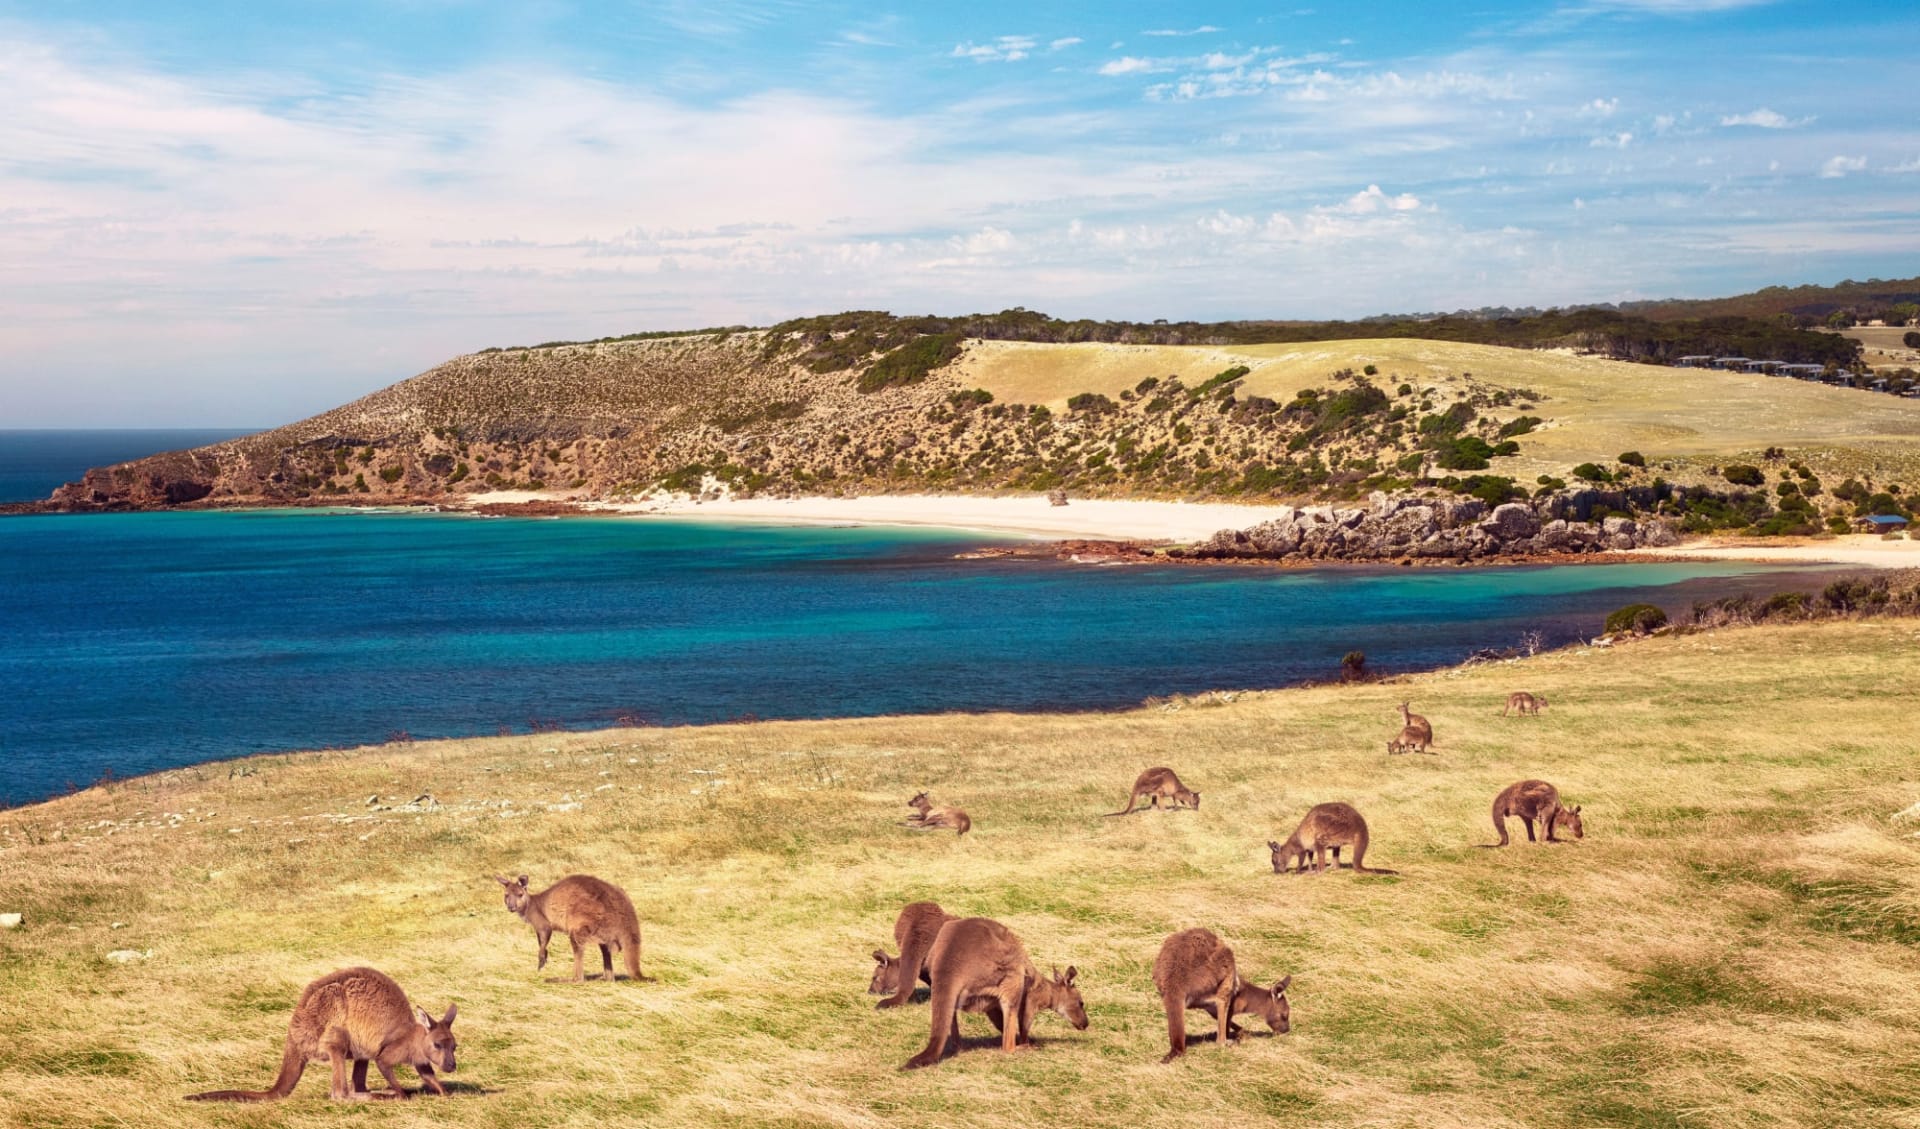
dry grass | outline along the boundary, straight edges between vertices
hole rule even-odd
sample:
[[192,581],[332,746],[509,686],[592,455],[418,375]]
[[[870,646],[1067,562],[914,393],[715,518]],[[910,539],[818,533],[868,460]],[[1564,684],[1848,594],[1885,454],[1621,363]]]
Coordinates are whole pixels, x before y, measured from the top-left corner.
[[[338,1124],[472,1126],[653,1124],[817,1126],[1079,1124],[1153,1129],[1213,1120],[1371,1126],[1914,1125],[1911,1019],[1920,1006],[1920,862],[1910,822],[1889,818],[1920,798],[1908,703],[1920,656],[1912,622],[1732,630],[1418,677],[1400,685],[1289,690],[1116,714],[910,718],[516,737],[306,754],[165,774],[0,815],[0,911],[25,910],[27,928],[0,933],[0,1122],[14,1126]],[[877,1014],[862,989],[900,903],[922,897],[1008,921],[1041,964],[1079,965],[1093,1027],[1078,1034],[1048,1015],[1033,1053],[972,1050],[930,1072],[895,1073],[928,1035],[924,1006]],[[186,1105],[180,1094],[271,1079],[292,998],[308,979],[358,961],[384,968],[433,1010],[459,1002],[462,1068],[454,1098],[341,1111],[311,1072],[292,1100],[270,1110]],[[1163,936],[1196,923],[1223,933],[1252,977],[1294,976],[1294,1033],[1157,1066],[1164,1030],[1148,971]],[[483,876],[497,870],[549,879],[580,869],[624,883],[642,913],[649,984],[554,983],[534,970],[534,940]],[[1367,813],[1375,838],[1368,860],[1401,878],[1275,877],[1265,851],[1312,803],[1338,797]],[[1493,793],[1525,775],[1551,779],[1585,808],[1590,836],[1578,846],[1485,851]],[[1138,769],[1165,762],[1204,794],[1201,812],[1109,818]],[[919,787],[974,814],[973,835],[914,835],[895,824]],[[1440,756],[1385,758],[1402,695],[1435,721]],[[1553,702],[1538,720],[1497,717],[1506,692],[1524,686]],[[443,805],[424,813],[369,809],[425,791]],[[153,950],[145,961],[109,963],[112,949]]]

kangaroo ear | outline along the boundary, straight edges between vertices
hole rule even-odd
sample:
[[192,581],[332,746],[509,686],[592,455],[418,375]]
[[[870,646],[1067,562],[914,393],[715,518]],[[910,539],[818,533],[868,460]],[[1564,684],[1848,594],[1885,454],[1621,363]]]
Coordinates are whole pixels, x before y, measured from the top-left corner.
[[1063,982],[1068,986],[1072,986],[1076,980],[1077,974],[1077,967],[1070,965],[1067,970]]
[[876,949],[872,955],[876,962],[884,966],[888,963],[889,958],[884,951]]
[[450,1027],[454,1021],[457,1014],[457,1004],[450,1004],[440,1021],[441,1027]]
[[514,884],[510,879],[499,875],[493,875],[492,879],[504,887],[510,887]]
[[529,885],[529,877],[525,874],[518,876],[517,883],[520,887],[524,888]]
[[1281,848],[1278,842],[1269,840],[1267,844],[1272,851],[1278,852]]
[[1582,810],[1580,805],[1577,805],[1572,809],[1575,815],[1580,814],[1581,810]]
[[430,1028],[434,1025],[433,1017],[423,1008],[416,1006],[415,1011],[416,1017],[422,1026]]
[[1276,996],[1283,995],[1291,983],[1291,975],[1288,975],[1280,981],[1276,983],[1271,993]]

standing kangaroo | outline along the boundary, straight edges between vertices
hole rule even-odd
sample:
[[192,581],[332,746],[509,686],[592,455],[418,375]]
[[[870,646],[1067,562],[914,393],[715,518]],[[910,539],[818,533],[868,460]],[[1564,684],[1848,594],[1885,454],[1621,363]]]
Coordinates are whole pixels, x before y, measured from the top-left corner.
[[1126,808],[1106,815],[1119,816],[1133,813],[1142,797],[1149,800],[1148,806],[1159,810],[1163,799],[1167,804],[1167,810],[1189,807],[1196,810],[1200,807],[1200,794],[1185,787],[1171,768],[1155,767],[1143,771],[1134,782]]
[[1351,867],[1356,874],[1397,874],[1392,870],[1365,867],[1362,861],[1369,842],[1367,823],[1357,810],[1344,802],[1321,803],[1310,809],[1285,844],[1268,841],[1274,873],[1284,873],[1298,862],[1300,871],[1305,872],[1310,856],[1315,864],[1313,873],[1322,874],[1327,868],[1327,854],[1331,851],[1335,870],[1339,865],[1339,854],[1342,846],[1351,846],[1353,850]]
[[1403,727],[1398,737],[1388,743],[1387,749],[1389,754],[1412,752],[1428,753],[1433,739],[1432,727],[1425,717],[1410,713],[1410,702],[1403,702],[1399,708],[1403,718]]
[[583,964],[586,945],[597,944],[603,959],[605,981],[616,981],[612,949],[622,950],[629,975],[635,981],[650,980],[640,972],[641,931],[633,905],[623,889],[585,874],[565,877],[543,892],[530,894],[527,875],[512,880],[496,875],[494,879],[505,888],[505,907],[535,928],[539,946],[538,969],[545,969],[550,935],[557,930],[567,934],[573,950],[573,982],[584,980]]
[[928,959],[941,928],[953,918],[934,902],[914,902],[904,907],[894,924],[894,936],[901,953],[897,958],[887,956],[882,950],[875,950],[874,955],[877,964],[869,989],[870,994],[889,996],[875,1005],[880,1009],[896,1007],[908,1002],[917,984],[922,981],[932,984],[928,969]]
[[[293,1091],[308,1064],[331,1063],[330,1097],[337,1100],[410,1098],[394,1074],[394,1066],[405,1064],[416,1070],[425,1088],[446,1095],[435,1072],[455,1073],[456,1041],[451,1028],[458,1008],[451,1005],[440,1019],[410,1005],[401,987],[388,976],[369,968],[349,968],[317,979],[304,989],[293,1011],[279,1075],[269,1089],[261,1091],[223,1090],[188,1095],[187,1100],[252,1102],[283,1099]],[[368,1062],[377,1066],[389,1088],[374,1094],[366,1089]]]
[[1290,1030],[1290,1007],[1284,994],[1291,981],[1290,975],[1269,989],[1239,981],[1233,951],[1208,929],[1198,928],[1178,932],[1167,939],[1153,964],[1153,979],[1166,1012],[1170,1050],[1161,1060],[1164,1064],[1186,1053],[1185,1011],[1199,1007],[1217,1020],[1217,1043],[1223,1044],[1240,1033],[1231,1020],[1235,1014],[1259,1014],[1275,1033],[1283,1034]]
[[955,830],[957,837],[965,834],[971,829],[971,821],[965,811],[955,807],[933,808],[926,792],[922,791],[914,796],[907,804],[915,811],[905,822],[905,826],[915,830],[931,830],[947,828]]
[[1509,695],[1501,716],[1508,716],[1510,711],[1516,711],[1523,716],[1531,715],[1537,716],[1541,707],[1548,705],[1544,697],[1521,691]]
[[1040,1010],[1055,1010],[1081,1031],[1088,1026],[1083,1000],[1075,985],[1078,970],[1070,965],[1064,976],[1045,977],[1033,966],[1020,940],[1003,924],[984,918],[951,919],[939,932],[928,962],[932,988],[930,1036],[927,1046],[902,1066],[906,1070],[936,1065],[952,1047],[957,1052],[960,1040],[958,1018],[959,1011],[984,1012],[1002,1034],[1002,1050],[1010,1052],[1022,1043],[1031,1043],[1030,1025]]
[[1509,845],[1508,817],[1520,817],[1525,825],[1529,841],[1536,841],[1534,822],[1539,821],[1545,842],[1564,842],[1556,836],[1556,830],[1567,830],[1576,839],[1583,839],[1584,831],[1580,805],[1569,809],[1562,805],[1557,789],[1549,783],[1539,780],[1523,780],[1507,787],[1495,798],[1492,808],[1492,818],[1500,837],[1499,848]]

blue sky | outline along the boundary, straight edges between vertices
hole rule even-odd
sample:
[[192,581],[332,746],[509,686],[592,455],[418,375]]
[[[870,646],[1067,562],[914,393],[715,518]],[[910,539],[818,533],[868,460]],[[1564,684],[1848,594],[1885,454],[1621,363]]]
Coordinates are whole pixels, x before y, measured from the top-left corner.
[[0,426],[269,425],[325,408],[466,351],[496,344],[780,318],[855,307],[954,313],[1022,305],[1069,317],[1303,317],[1741,292],[1761,285],[1920,274],[1919,6],[1751,0],[1570,0],[1557,4],[865,4],[408,0],[225,4],[0,1]]

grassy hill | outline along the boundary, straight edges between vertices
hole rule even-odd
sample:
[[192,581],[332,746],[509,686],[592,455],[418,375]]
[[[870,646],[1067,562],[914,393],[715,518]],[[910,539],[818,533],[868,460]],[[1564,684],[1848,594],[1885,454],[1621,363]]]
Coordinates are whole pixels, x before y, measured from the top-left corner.
[[[163,773],[0,814],[0,911],[25,912],[25,928],[0,932],[0,1124],[47,1129],[104,1125],[436,1125],[996,1126],[1033,1121],[1142,1129],[1263,1119],[1331,1126],[1908,1125],[1912,1093],[1911,1018],[1920,1002],[1920,855],[1906,810],[1920,798],[1907,699],[1920,669],[1915,623],[1895,620],[1730,630],[1435,673],[1398,682],[1208,697],[1107,714],[945,716],[542,735],[311,753]],[[924,1005],[880,1014],[862,991],[900,903],[919,897],[1008,922],[1043,966],[1077,964],[1092,1023],[1085,1033],[1043,1016],[1039,1049],[1010,1056],[980,1047],[984,1021],[962,1020],[971,1048],[933,1071],[896,1072],[929,1034]],[[188,1105],[182,1093],[271,1079],[292,1001],[308,979],[360,961],[384,969],[435,1012],[458,1001],[461,1068],[452,1098],[341,1111],[312,1070],[292,1100],[269,1111]],[[1163,937],[1201,924],[1229,939],[1247,976],[1293,976],[1293,1032],[1159,1066],[1165,1029],[1148,971]],[[528,873],[542,883],[576,870],[624,883],[644,920],[646,983],[569,985],[535,971],[532,930],[505,912],[488,873]],[[1368,861],[1399,877],[1274,876],[1265,849],[1317,801],[1353,802],[1374,831]],[[1489,801],[1503,785],[1534,775],[1586,809],[1585,842],[1490,851]],[[1205,797],[1200,812],[1109,818],[1138,769],[1170,763]],[[918,788],[972,812],[972,835],[916,835],[896,823]],[[1438,756],[1385,756],[1404,698],[1434,721]],[[1506,693],[1526,687],[1552,702],[1538,720],[1498,717]]]
[[1661,321],[1721,317],[1743,317],[1764,318],[1785,315],[1822,319],[1837,310],[1852,310],[1864,317],[1879,317],[1886,307],[1920,301],[1920,277],[1906,279],[1857,281],[1848,279],[1833,285],[1772,286],[1742,295],[1713,299],[1676,299],[1623,303],[1621,310]]

